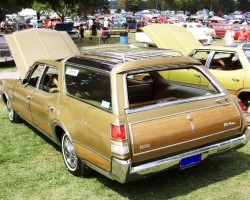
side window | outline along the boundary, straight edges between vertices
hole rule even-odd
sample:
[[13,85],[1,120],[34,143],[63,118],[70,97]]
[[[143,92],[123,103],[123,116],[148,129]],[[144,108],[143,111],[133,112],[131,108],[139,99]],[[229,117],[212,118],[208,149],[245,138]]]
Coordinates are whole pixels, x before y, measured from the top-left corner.
[[66,66],[65,70],[65,79],[66,91],[68,94],[95,106],[106,110],[110,110],[112,109],[111,102],[111,94],[110,75],[107,73],[102,72],[88,69],[80,68],[72,66]]
[[47,92],[51,93],[55,93],[59,91],[58,88],[58,78],[59,70],[57,68],[51,67],[47,67],[42,77],[38,87],[39,89],[44,91]]
[[245,56],[246,56],[250,64],[250,49],[245,49],[244,52]]
[[44,64],[37,64],[33,69],[29,75],[28,79],[27,77],[28,81],[28,85],[35,87],[37,86],[37,83],[39,79],[40,74],[42,73],[44,68]]
[[232,52],[216,52],[213,57],[210,64],[209,68],[211,69],[220,70],[235,70],[242,69],[242,65],[237,54]]
[[198,59],[205,67],[205,65],[210,53],[209,51],[198,51],[194,53],[192,57],[195,57],[193,58]]

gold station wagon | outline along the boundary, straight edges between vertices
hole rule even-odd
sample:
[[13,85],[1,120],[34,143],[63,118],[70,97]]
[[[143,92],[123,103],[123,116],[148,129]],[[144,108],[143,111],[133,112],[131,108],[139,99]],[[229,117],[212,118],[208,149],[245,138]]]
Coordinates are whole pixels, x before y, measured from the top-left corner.
[[[170,50],[143,48],[127,45],[122,45],[114,47],[105,46],[79,51],[67,33],[43,29],[31,29],[14,33],[6,37],[21,76],[21,80],[0,80],[1,98],[7,104],[10,122],[19,122],[22,118],[50,138],[61,147],[63,159],[68,170],[75,175],[87,175],[94,169],[109,178],[123,183],[140,179],[162,172],[173,167],[186,168],[197,164],[211,155],[239,148],[245,145],[250,137],[250,132],[242,112],[242,102],[235,96],[228,93],[206,68],[202,66],[200,62],[190,57],[185,57],[175,50]],[[176,81],[165,78],[169,73],[176,72],[187,69],[202,77],[202,82],[198,84],[191,84],[181,80]],[[189,72],[185,79],[193,79]]]

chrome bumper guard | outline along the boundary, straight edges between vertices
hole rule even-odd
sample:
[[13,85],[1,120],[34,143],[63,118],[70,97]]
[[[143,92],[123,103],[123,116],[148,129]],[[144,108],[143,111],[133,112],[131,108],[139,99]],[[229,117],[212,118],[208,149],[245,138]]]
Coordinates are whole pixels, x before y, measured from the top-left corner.
[[233,149],[241,147],[247,144],[250,138],[250,127],[247,127],[244,132],[244,134],[239,137],[218,143],[198,149],[194,150],[174,156],[159,160],[133,167],[132,166],[132,160],[122,160],[115,158],[112,159],[112,178],[122,183],[133,181],[147,177],[161,172],[174,167],[179,166],[180,161],[184,158],[194,155],[199,154],[201,155],[201,160],[203,160],[209,156]]

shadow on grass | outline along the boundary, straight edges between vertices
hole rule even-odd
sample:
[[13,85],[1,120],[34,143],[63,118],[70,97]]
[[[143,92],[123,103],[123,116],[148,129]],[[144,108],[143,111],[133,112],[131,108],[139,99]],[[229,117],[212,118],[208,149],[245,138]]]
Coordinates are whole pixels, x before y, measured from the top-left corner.
[[47,143],[54,147],[55,149],[56,150],[60,152],[61,152],[61,147],[57,144],[44,134],[32,126],[32,125],[25,121],[22,122],[30,129],[38,136],[40,137]]

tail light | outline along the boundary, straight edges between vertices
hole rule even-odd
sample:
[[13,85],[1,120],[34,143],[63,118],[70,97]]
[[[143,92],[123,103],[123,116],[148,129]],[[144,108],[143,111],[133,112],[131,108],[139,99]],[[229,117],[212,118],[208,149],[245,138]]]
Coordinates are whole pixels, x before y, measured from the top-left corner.
[[247,112],[248,110],[247,106],[244,105],[242,101],[237,101],[237,102],[240,107],[242,111]]
[[123,125],[119,126],[113,125],[111,125],[111,138],[114,139],[118,140],[122,140],[126,139],[126,137],[125,126]]
[[128,153],[129,151],[127,140],[126,141],[127,137],[125,127],[124,125],[119,126],[113,125],[111,125],[111,151],[116,154],[123,155]]

